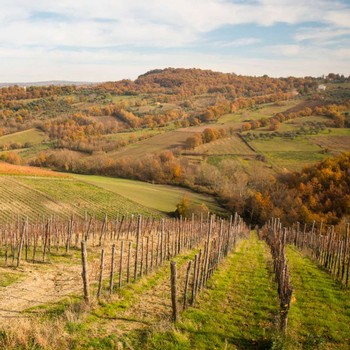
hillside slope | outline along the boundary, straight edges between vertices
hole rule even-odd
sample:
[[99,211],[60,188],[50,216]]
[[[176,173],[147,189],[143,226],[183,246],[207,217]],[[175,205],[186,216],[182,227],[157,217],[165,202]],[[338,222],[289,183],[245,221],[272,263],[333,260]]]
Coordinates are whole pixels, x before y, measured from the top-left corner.
[[0,222],[5,222],[17,216],[28,216],[32,222],[41,217],[54,215],[61,217],[67,217],[73,215],[83,216],[86,212],[102,218],[106,212],[110,217],[114,217],[118,214],[128,214],[159,215],[159,212],[145,207],[117,194],[101,188],[69,178],[42,177],[26,176],[0,176],[0,195],[1,201]]

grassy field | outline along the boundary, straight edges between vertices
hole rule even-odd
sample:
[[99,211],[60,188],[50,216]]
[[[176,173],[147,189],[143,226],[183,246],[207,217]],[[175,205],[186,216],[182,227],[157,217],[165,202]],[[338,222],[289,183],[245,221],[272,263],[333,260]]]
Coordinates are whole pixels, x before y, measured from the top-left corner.
[[310,141],[310,138],[301,137],[294,139],[289,139],[278,137],[271,140],[254,140],[249,143],[256,149],[256,151],[262,154],[266,157],[267,162],[275,166],[280,169],[296,170],[300,170],[305,166],[313,164],[324,159],[329,156],[321,151],[324,150],[318,145]]
[[156,135],[161,133],[163,129],[141,129],[139,130],[127,132],[121,132],[113,134],[109,134],[102,136],[110,140],[128,140],[132,139],[136,140],[141,137],[155,136]]
[[297,106],[302,101],[298,100],[291,100],[287,101],[283,101],[281,105],[273,103],[269,103],[255,106],[251,108],[244,109],[240,111],[235,113],[227,114],[219,118],[218,123],[238,122],[242,123],[246,120],[256,120],[265,117],[271,117],[273,114],[283,112],[290,108]]
[[112,157],[129,157],[133,158],[142,157],[152,153],[165,151],[168,150],[173,150],[179,147],[182,148],[187,138],[193,136],[194,134],[193,132],[181,131],[169,131],[141,141],[132,144],[118,151],[109,153]]
[[307,257],[305,257],[293,247],[289,247],[287,251],[288,260],[291,276],[291,280],[294,290],[293,294],[295,298],[290,310],[289,317],[288,343],[290,349],[349,349],[350,339],[349,327],[350,321],[350,291],[343,288],[325,271],[318,267]]
[[0,137],[0,145],[2,145],[14,143],[19,143],[23,144],[27,142],[29,142],[34,145],[42,142],[47,139],[47,137],[44,132],[40,131],[36,129],[29,129],[24,131],[18,132],[12,134],[6,135]]
[[183,313],[179,322],[172,329],[163,325],[163,330],[152,329],[148,332],[133,332],[130,336],[134,338],[133,343],[135,348],[150,349],[165,349],[169,350],[182,349],[269,349],[273,343],[275,324],[275,318],[278,313],[278,303],[276,290],[271,273],[267,268],[266,263],[270,258],[268,251],[264,243],[257,240],[255,235],[251,239],[240,242],[235,253],[231,254],[215,274],[210,282],[208,289],[204,291],[198,300],[196,307],[192,307]]
[[124,214],[139,213],[145,215],[160,215],[158,211],[152,210],[110,191],[70,178],[50,177],[42,177],[44,173],[40,173],[41,177],[37,176],[34,177],[27,174],[27,176],[0,176],[0,194],[1,202],[0,221],[5,222],[18,216],[28,216],[30,220],[34,221],[43,216],[48,216],[53,215],[61,217],[68,217],[73,214],[82,216],[87,212],[95,215],[101,219],[106,212],[111,217],[115,217],[117,213]]
[[183,188],[164,185],[153,184],[139,181],[105,177],[100,176],[78,175],[73,175],[76,179],[95,185],[99,187],[118,194],[130,199],[135,202],[143,206],[167,213],[176,211],[176,206],[185,195],[188,197],[193,204],[204,204],[212,211],[218,213],[222,213],[223,209],[219,207],[215,200],[210,196],[199,194]]
[[209,143],[203,144],[193,150],[187,152],[193,154],[218,155],[243,155],[241,156],[251,155],[253,156],[257,154],[245,144],[238,136],[235,135],[228,138],[219,139]]
[[106,212],[109,216],[114,217],[118,214],[134,214],[138,213],[144,215],[157,214],[157,212],[146,208],[128,199],[110,191],[102,189],[93,185],[73,179],[41,179],[35,178],[24,177],[16,179],[17,181],[52,198],[60,204],[74,208],[80,215],[84,215],[85,211],[96,214],[98,217],[102,217]]

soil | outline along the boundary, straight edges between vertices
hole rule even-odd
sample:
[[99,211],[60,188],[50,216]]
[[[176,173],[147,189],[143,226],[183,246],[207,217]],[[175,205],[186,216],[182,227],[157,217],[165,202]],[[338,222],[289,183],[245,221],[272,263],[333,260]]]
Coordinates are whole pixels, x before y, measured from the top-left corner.
[[21,313],[26,309],[55,301],[60,298],[81,290],[81,266],[69,266],[61,264],[51,265],[39,266],[25,266],[19,270],[25,273],[25,278],[6,287],[0,288],[0,320],[7,318],[28,317],[29,314]]

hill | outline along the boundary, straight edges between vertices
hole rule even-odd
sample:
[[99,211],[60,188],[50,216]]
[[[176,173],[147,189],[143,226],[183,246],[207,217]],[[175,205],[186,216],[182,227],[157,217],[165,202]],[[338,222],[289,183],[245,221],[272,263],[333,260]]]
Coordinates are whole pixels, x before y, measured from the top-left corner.
[[[278,175],[302,168],[349,150],[350,138],[349,129],[350,121],[349,84],[346,79],[322,78],[287,78],[253,77],[195,69],[168,68],[148,72],[138,77],[135,81],[125,80],[86,86],[16,87],[1,88],[0,93],[0,145],[2,149],[0,156],[2,160],[18,164],[29,164],[74,173],[127,178],[162,184],[181,186],[200,192],[215,195],[228,210],[238,212],[250,219],[254,217],[250,211],[252,201],[257,192],[264,193],[270,185],[279,182]],[[327,86],[325,90],[318,90],[319,83]]]

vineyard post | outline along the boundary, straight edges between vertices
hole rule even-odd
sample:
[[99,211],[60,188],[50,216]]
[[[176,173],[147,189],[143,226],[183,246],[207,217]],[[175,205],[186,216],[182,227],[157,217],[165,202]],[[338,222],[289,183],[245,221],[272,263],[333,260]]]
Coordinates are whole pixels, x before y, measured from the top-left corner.
[[28,253],[30,244],[29,239],[29,230],[28,215],[26,218],[26,222],[25,239],[25,260],[28,261]]
[[153,267],[154,255],[154,235],[155,234],[151,233],[151,260],[150,267],[151,271],[153,271]]
[[164,230],[164,218],[162,218],[161,221],[161,232],[160,247],[161,247],[160,252],[160,265],[162,265],[163,261],[163,246]]
[[25,232],[26,222],[23,222],[22,227],[21,233],[20,242],[18,250],[17,261],[17,267],[19,267],[21,258],[23,244]]
[[131,282],[130,281],[130,269],[131,257],[131,253],[132,243],[133,242],[129,241],[128,249],[127,266],[127,283]]
[[144,237],[142,234],[141,241],[141,249],[140,266],[140,276],[142,279],[143,275],[143,268],[144,252]]
[[183,306],[183,310],[185,310],[187,306],[188,295],[187,297],[189,281],[191,267],[192,261],[189,261],[187,268],[186,274],[186,278],[184,294]]
[[134,278],[135,282],[137,280],[138,262],[139,241],[140,237],[141,229],[141,217],[139,214],[137,222],[136,242],[135,258],[134,271]]
[[197,276],[197,270],[198,258],[198,254],[195,255],[195,256],[193,272],[192,289],[191,301],[191,305],[194,305],[195,301],[196,294]]
[[107,212],[104,217],[104,220],[101,228],[99,240],[99,246],[103,245],[102,244],[102,241],[104,237],[104,233],[107,225],[108,223],[108,221]]
[[146,239],[146,267],[145,271],[146,275],[148,275],[149,269],[149,236],[147,236]]
[[115,244],[113,244],[112,247],[111,265],[110,272],[110,278],[109,291],[111,295],[113,292],[114,276],[115,254]]
[[346,265],[346,260],[348,257],[348,249],[349,231],[349,223],[347,223],[346,226],[346,231],[344,244],[343,257],[342,271],[341,275],[341,279],[343,282],[344,278]]
[[66,246],[66,253],[68,253],[70,249],[70,245],[72,233],[73,225],[73,216],[72,216],[69,222],[68,227],[68,232]]
[[82,263],[82,275],[83,283],[84,295],[84,299],[86,303],[89,303],[90,299],[89,292],[89,284],[88,275],[87,256],[86,243],[85,241],[81,241],[81,245]]
[[119,273],[119,288],[123,287],[122,286],[122,274],[123,260],[124,244],[124,239],[122,242],[121,240],[120,256]]
[[175,322],[177,321],[177,284],[176,286],[177,278],[176,263],[175,261],[171,261],[171,290],[172,310],[172,321]]
[[99,301],[100,297],[102,288],[103,277],[104,267],[104,252],[105,254],[104,247],[101,252],[100,268],[99,281],[97,293],[97,298]]

